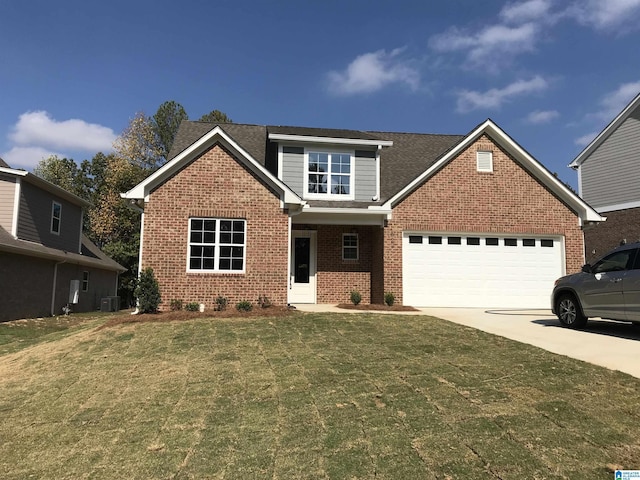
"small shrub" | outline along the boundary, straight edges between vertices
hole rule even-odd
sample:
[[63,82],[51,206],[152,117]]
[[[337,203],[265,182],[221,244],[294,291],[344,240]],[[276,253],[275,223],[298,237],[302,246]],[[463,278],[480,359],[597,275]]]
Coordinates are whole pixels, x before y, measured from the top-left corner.
[[228,298],[227,298],[223,296],[218,296],[215,300],[216,305],[215,309],[218,311],[225,311],[229,302]]
[[140,274],[135,290],[135,295],[138,300],[138,307],[141,313],[155,313],[157,310],[161,302],[161,297],[158,283],[156,279],[152,268],[146,267]]
[[272,306],[272,303],[269,298],[265,295],[261,296],[260,296],[258,300],[258,304],[263,308],[267,308]]
[[252,310],[253,306],[251,302],[244,300],[246,301],[241,301],[236,304],[236,308],[239,312],[240,311],[248,312]]
[[172,299],[170,302],[170,310],[173,311],[179,311],[183,309],[183,301],[178,299]]
[[395,301],[395,295],[391,292],[385,292],[384,297],[384,303],[388,306],[390,307],[394,305]]
[[198,302],[187,302],[185,306],[185,310],[193,312],[195,312],[199,311],[200,305]]
[[350,298],[353,304],[356,305],[360,304],[360,303],[362,299],[361,294],[356,290],[352,290],[350,294]]

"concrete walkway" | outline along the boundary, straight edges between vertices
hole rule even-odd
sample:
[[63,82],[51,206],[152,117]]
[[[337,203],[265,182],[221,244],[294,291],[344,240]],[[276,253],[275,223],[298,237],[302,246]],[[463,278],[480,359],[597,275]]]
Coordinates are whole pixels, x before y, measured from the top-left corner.
[[[380,312],[382,313],[412,315],[429,315],[474,328],[520,342],[536,346],[551,352],[567,356],[611,369],[622,371],[640,379],[640,328],[628,324],[597,319],[589,321],[585,330],[577,331],[561,327],[556,317],[548,310],[492,310],[468,308],[422,308],[417,312]],[[356,310],[340,309],[333,305],[306,305],[298,304],[298,310],[310,312],[364,313]]]

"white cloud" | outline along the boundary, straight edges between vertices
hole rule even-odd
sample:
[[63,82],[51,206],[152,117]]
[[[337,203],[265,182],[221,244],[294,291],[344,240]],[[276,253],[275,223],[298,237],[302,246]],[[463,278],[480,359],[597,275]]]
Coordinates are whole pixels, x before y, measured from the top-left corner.
[[518,54],[525,52],[533,51],[538,38],[538,28],[533,22],[513,27],[502,25],[496,25],[485,28],[477,33],[467,33],[454,27],[442,34],[436,35],[430,39],[430,47],[439,52],[468,51],[467,58],[472,64],[474,68],[490,59],[494,62],[499,59],[506,61]]
[[552,110],[545,111],[534,111],[529,114],[526,119],[527,123],[536,124],[541,124],[548,123],[555,119],[559,117],[559,112]]
[[501,10],[499,15],[506,23],[519,24],[542,19],[548,18],[549,12],[551,5],[550,0],[529,0],[520,2],[506,4]]
[[505,103],[516,97],[542,91],[548,88],[549,84],[545,79],[540,76],[536,76],[528,80],[519,80],[501,89],[495,88],[482,92],[467,90],[462,90],[457,93],[458,98],[457,103],[457,111],[463,113],[478,109],[498,109]]
[[600,132],[598,131],[594,131],[580,137],[574,140],[575,144],[581,147],[584,147],[588,145]]
[[328,75],[329,90],[335,94],[346,95],[375,92],[393,83],[404,83],[414,90],[418,87],[420,78],[417,70],[410,65],[410,61],[401,59],[400,55],[403,49],[395,49],[388,53],[384,50],[362,54],[354,59],[343,72],[330,71]]
[[64,157],[62,154],[40,147],[14,147],[10,150],[0,155],[11,168],[30,170],[37,166],[40,161],[53,155]]
[[94,152],[111,150],[116,136],[112,129],[96,124],[88,123],[82,120],[74,119],[59,121],[53,119],[47,111],[23,112],[9,136],[11,141],[20,146],[75,150],[89,151]]
[[620,85],[616,90],[605,95],[599,103],[601,107],[601,110],[593,115],[604,120],[611,121],[630,103],[632,99],[640,93],[640,81]]
[[566,15],[573,18],[583,25],[589,26],[599,30],[609,31],[620,28],[633,29],[637,28],[640,15],[640,0],[578,0],[571,5],[566,11]]

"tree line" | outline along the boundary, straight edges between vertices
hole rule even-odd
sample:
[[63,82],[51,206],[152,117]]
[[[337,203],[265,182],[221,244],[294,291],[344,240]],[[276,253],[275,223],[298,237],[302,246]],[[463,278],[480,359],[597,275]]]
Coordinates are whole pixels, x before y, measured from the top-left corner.
[[[180,123],[189,117],[181,104],[174,101],[163,102],[151,118],[140,112],[131,119],[127,127],[115,140],[113,153],[105,154],[98,151],[91,160],[85,159],[78,164],[73,159],[54,156],[41,160],[33,170],[34,174],[74,194],[90,203],[83,220],[84,234],[108,255],[128,270],[120,276],[119,294],[125,307],[134,303],[134,291],[138,275],[138,256],[140,241],[140,214],[129,207],[119,195],[135,186],[166,162]],[[218,109],[201,116],[198,121],[224,123],[232,123],[231,119]]]

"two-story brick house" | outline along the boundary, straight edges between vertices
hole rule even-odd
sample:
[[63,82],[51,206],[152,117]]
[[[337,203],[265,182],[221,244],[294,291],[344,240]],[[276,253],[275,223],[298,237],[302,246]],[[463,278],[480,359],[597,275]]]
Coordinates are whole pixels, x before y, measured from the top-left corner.
[[585,231],[586,259],[591,261],[603,255],[613,248],[625,242],[635,242],[640,240],[640,189],[637,184],[640,173],[640,94],[638,94],[572,162],[569,166],[578,172],[579,195],[608,220]]
[[62,314],[62,308],[68,304],[75,313],[99,309],[103,298],[117,296],[118,275],[126,269],[102,253],[82,232],[83,210],[89,205],[84,200],[24,170],[12,169],[4,161],[0,167],[0,321]]
[[167,164],[123,196],[143,210],[140,265],[154,269],[161,287],[164,309],[172,299],[201,302],[211,308],[217,295],[227,296],[232,302],[266,296],[275,303],[348,303],[350,290],[359,290],[365,302],[382,303],[385,292],[392,292],[401,304],[426,306],[546,307],[555,278],[579,269],[584,259],[582,226],[603,219],[489,119],[466,135],[441,135],[189,122],[181,124]]

